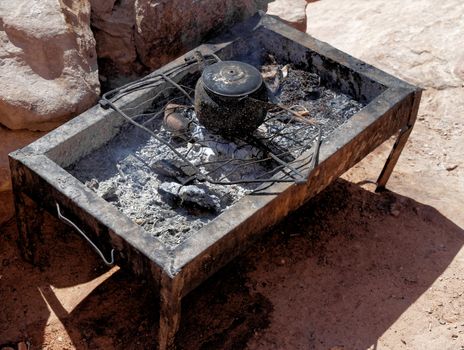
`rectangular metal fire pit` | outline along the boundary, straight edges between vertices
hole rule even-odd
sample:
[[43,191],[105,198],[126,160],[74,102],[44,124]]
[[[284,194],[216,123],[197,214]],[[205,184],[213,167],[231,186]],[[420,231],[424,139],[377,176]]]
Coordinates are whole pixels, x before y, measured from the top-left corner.
[[[421,94],[419,89],[385,73],[303,33],[299,32],[268,16],[258,16],[232,29],[227,35],[209,44],[202,45],[195,49],[205,54],[215,54],[224,59],[258,61],[264,52],[272,54],[279,63],[289,63],[319,75],[323,85],[344,93],[363,103],[365,107],[325,138],[320,147],[319,163],[309,174],[305,184],[276,183],[259,195],[247,195],[173,249],[145,230],[66,171],[67,167],[106,144],[116,136],[127,121],[114,111],[96,106],[26,147],[9,155],[20,236],[20,247],[25,258],[33,262],[37,259],[36,248],[40,241],[41,210],[45,209],[57,217],[60,212],[82,229],[107,257],[113,248],[115,263],[151,279],[160,293],[160,318],[159,349],[164,350],[172,346],[180,320],[181,300],[184,296],[249,246],[267,229],[322,190],[391,136],[399,135],[378,180],[379,190],[384,187],[415,123]],[[146,109],[150,99],[160,91],[165,83],[160,81],[158,85],[126,96],[117,102],[118,106],[139,113]],[[193,51],[153,73],[162,74],[191,55]],[[180,81],[185,74],[173,74],[174,81]]]

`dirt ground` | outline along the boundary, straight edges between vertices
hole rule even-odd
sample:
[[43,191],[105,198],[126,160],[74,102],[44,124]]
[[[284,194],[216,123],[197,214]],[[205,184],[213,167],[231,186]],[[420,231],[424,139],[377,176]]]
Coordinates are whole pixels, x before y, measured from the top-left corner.
[[[368,52],[356,51],[360,45],[355,35],[365,35],[365,28],[397,16],[396,7],[401,1],[395,0],[384,6],[378,0],[369,2],[323,0],[309,5],[309,32],[369,62],[426,88],[415,129],[404,153],[388,185],[390,192],[376,194],[370,181],[376,179],[391,143],[385,144],[322,193],[270,231],[262,241],[237,259],[192,293],[183,303],[183,318],[177,346],[184,350],[205,349],[290,350],[297,349],[464,349],[464,162],[464,73],[461,80],[444,80],[443,84],[436,85],[427,81],[426,68],[436,62],[431,58],[420,66],[424,71],[415,72],[408,55],[390,55],[390,61],[383,59],[384,38],[391,40],[393,47],[409,46],[409,34],[423,31],[432,40],[427,31],[449,30],[448,22],[464,11],[458,1],[444,1],[443,4],[457,3],[452,15],[443,14],[441,20],[433,8],[427,9],[438,18],[426,25],[418,19],[414,28],[399,24],[372,38]],[[44,223],[45,241],[41,267],[33,267],[21,261],[16,245],[17,234],[13,218],[0,226],[0,349],[24,341],[33,349],[149,349],[155,344],[157,324],[157,297],[143,280],[134,277],[117,268],[107,269],[83,241],[50,216]],[[425,42],[431,46],[430,54],[447,58],[448,42]],[[350,42],[334,34],[335,29],[354,39]],[[447,70],[459,79],[460,65]],[[428,12],[414,14],[426,21]],[[332,22],[322,17],[323,13],[331,13]]]
[[[464,231],[433,208],[395,193],[376,194],[360,186],[344,180],[339,181],[272,230],[263,241],[239,258],[192,294],[183,305],[184,316],[178,342],[180,349],[347,349],[387,348],[436,349],[446,343],[448,349],[459,349],[464,343],[463,257],[459,254],[464,242]],[[0,251],[2,258],[2,272],[0,292],[3,302],[0,318],[0,332],[3,342],[8,344],[23,340],[30,342],[33,349],[149,349],[156,339],[157,317],[156,297],[147,287],[145,281],[137,279],[116,268],[107,270],[83,242],[50,217],[44,226],[48,259],[42,262],[42,271],[19,260],[15,242],[16,232],[13,221],[4,226]]]

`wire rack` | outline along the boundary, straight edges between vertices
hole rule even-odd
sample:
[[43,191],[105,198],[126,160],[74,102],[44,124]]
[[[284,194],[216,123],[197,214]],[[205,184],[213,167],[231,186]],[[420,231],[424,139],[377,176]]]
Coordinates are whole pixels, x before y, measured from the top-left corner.
[[[147,133],[159,143],[153,164],[153,171],[168,175],[183,185],[195,182],[204,182],[219,185],[235,185],[240,184],[254,189],[258,188],[263,189],[276,182],[304,183],[309,172],[317,165],[322,133],[321,128],[311,119],[306,117],[302,106],[285,106],[269,103],[267,115],[262,125],[252,134],[236,137],[225,137],[210,131],[201,124],[196,117],[193,105],[194,86],[183,85],[174,81],[172,76],[183,71],[191,70],[196,64],[198,76],[204,66],[220,60],[216,55],[203,56],[198,53],[163,74],[152,75],[106,93],[102,97],[100,104],[103,108],[110,108],[114,110],[131,124]],[[151,98],[153,108],[141,114],[130,115],[130,110],[121,110],[115,103],[121,98],[135,92],[160,86],[162,81],[164,88]],[[165,108],[176,102],[175,113],[185,122],[184,129],[172,131],[163,122],[163,118],[173,110]]]

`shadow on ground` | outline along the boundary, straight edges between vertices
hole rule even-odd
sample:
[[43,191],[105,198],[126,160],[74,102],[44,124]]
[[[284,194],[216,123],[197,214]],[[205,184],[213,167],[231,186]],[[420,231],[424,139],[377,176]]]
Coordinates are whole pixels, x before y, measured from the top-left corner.
[[[343,180],[339,180],[269,232],[264,239],[188,296],[183,305],[183,320],[177,343],[180,349],[285,349],[326,349],[342,344],[347,348],[369,348],[417,298],[423,294],[449,265],[464,243],[464,231],[432,208],[394,193],[376,194]],[[85,243],[67,230],[57,235],[46,235],[48,265],[41,270],[22,262],[15,246],[16,232],[12,221],[1,228],[0,251],[2,259],[0,287],[0,298],[3,309],[0,313],[0,344],[11,344],[23,340],[29,341],[34,348],[57,349],[64,348],[56,340],[62,332],[69,340],[68,346],[80,349],[130,349],[149,348],[156,340],[157,316],[157,297],[144,281],[119,270],[94,289],[69,313],[54,294],[54,289],[72,286],[93,280],[106,271]],[[59,231],[61,226],[49,217],[45,228],[49,233]],[[50,308],[56,314],[62,326],[56,328],[50,320]],[[73,290],[78,296],[86,292],[84,286]]]

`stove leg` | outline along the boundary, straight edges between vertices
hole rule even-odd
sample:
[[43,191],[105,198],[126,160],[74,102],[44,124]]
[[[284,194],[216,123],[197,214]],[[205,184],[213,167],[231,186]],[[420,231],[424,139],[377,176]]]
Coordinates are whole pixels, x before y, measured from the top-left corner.
[[376,192],[380,192],[384,190],[386,185],[397,162],[408,139],[412,131],[413,127],[411,126],[407,126],[401,130],[390,153],[382,170],[377,181],[377,185]]
[[182,291],[180,285],[176,279],[173,279],[163,274],[160,293],[160,320],[158,340],[159,345],[158,350],[175,350],[175,337],[180,325],[181,311],[181,303]]
[[36,249],[38,244],[42,241],[41,230],[43,219],[43,209],[38,206],[35,202],[22,192],[15,192],[14,195],[15,202],[16,218],[19,236],[18,241],[20,253],[23,259],[33,264],[37,264],[37,255]]

